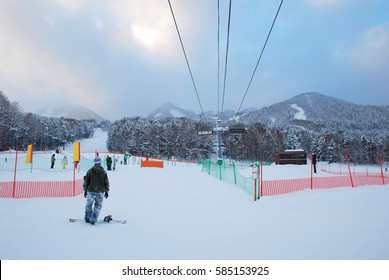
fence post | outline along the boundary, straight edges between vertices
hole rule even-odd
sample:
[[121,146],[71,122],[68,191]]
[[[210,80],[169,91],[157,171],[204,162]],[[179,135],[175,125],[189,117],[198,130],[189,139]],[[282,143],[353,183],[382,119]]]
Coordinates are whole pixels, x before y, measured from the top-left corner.
[[263,195],[263,180],[262,171],[263,161],[263,157],[261,157],[260,162],[260,184],[259,189],[260,187],[260,197],[264,196]]
[[380,163],[381,175],[383,185],[385,185],[385,182],[383,170],[383,164],[382,155],[380,155],[379,158]]
[[235,164],[233,161],[233,166],[234,180],[235,185],[237,185],[236,173],[236,169]]
[[311,160],[310,159],[311,164],[310,169],[311,176],[310,177],[310,189],[313,190],[313,167],[312,156],[313,156],[311,152],[310,158]]
[[75,180],[76,176],[76,163],[74,163],[73,178],[73,197],[76,196],[76,178]]
[[18,153],[18,149],[16,148],[15,160],[14,173],[13,189],[12,194],[12,198],[15,198],[16,188],[16,177],[17,169]]
[[222,159],[218,159],[217,162],[217,164],[219,168],[219,179],[222,180],[222,169],[223,161]]
[[354,184],[352,176],[350,167],[349,162],[348,153],[346,153],[346,161],[348,168],[350,179],[352,187],[354,187]]
[[254,178],[254,201],[258,200],[257,199],[257,178]]

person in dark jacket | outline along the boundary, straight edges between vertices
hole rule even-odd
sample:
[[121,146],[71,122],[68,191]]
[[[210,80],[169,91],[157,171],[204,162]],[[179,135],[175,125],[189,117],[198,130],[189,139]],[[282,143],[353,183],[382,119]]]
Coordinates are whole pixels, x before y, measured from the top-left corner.
[[314,169],[314,173],[317,173],[316,166],[316,154],[313,152],[311,156],[312,164]]
[[56,158],[55,159],[55,154],[52,154],[51,159],[51,169],[55,168],[54,167],[55,162]]
[[87,223],[95,224],[98,219],[103,203],[103,197],[108,198],[109,186],[109,182],[108,178],[107,173],[101,165],[101,160],[97,155],[94,160],[94,166],[88,170],[84,179],[83,190],[84,188],[84,197],[87,198],[85,209],[85,214],[84,218]]
[[107,170],[110,171],[111,170],[112,164],[112,159],[108,154],[106,158]]

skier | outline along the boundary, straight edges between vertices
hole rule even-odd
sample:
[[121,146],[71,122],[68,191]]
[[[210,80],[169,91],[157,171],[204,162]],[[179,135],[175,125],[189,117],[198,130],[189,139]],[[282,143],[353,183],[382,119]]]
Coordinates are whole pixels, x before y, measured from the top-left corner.
[[129,159],[129,154],[127,151],[124,155],[124,165],[127,165],[128,157]]
[[108,154],[106,158],[107,170],[109,170],[110,172],[112,164],[112,159]]
[[65,155],[61,162],[63,170],[64,168],[65,170],[68,163],[68,160],[66,156]]
[[116,159],[114,154],[113,157],[113,171],[115,171],[116,167],[117,157]]
[[52,154],[51,159],[51,169],[55,168],[54,167],[55,162],[56,158],[55,160],[55,154]]
[[86,223],[91,223],[93,226],[98,219],[103,203],[103,197],[108,198],[109,186],[109,182],[107,174],[103,167],[101,165],[101,160],[97,155],[94,160],[94,166],[88,170],[84,179],[83,190],[84,188],[84,197],[87,198],[85,209],[85,214],[84,218]]

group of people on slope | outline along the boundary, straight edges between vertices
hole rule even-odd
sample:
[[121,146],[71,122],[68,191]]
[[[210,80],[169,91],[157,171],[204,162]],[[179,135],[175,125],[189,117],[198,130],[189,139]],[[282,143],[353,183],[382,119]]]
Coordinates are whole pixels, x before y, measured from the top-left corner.
[[[61,165],[63,169],[66,169],[67,163],[68,165],[68,160],[66,154],[61,161]],[[53,169],[55,165],[56,157],[55,159],[55,154],[52,154],[51,159],[51,167],[49,168]]]

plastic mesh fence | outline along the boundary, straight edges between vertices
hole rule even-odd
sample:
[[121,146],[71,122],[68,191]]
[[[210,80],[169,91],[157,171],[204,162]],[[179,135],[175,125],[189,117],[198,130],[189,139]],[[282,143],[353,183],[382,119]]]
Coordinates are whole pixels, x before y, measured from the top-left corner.
[[[220,165],[210,160],[206,160],[202,162],[202,172],[213,176],[225,182],[232,184],[245,191],[252,196],[254,193],[254,178],[250,177],[243,176],[239,171],[239,170],[234,163],[230,165],[223,165],[225,164]],[[250,166],[246,166],[246,168],[248,167]]]

